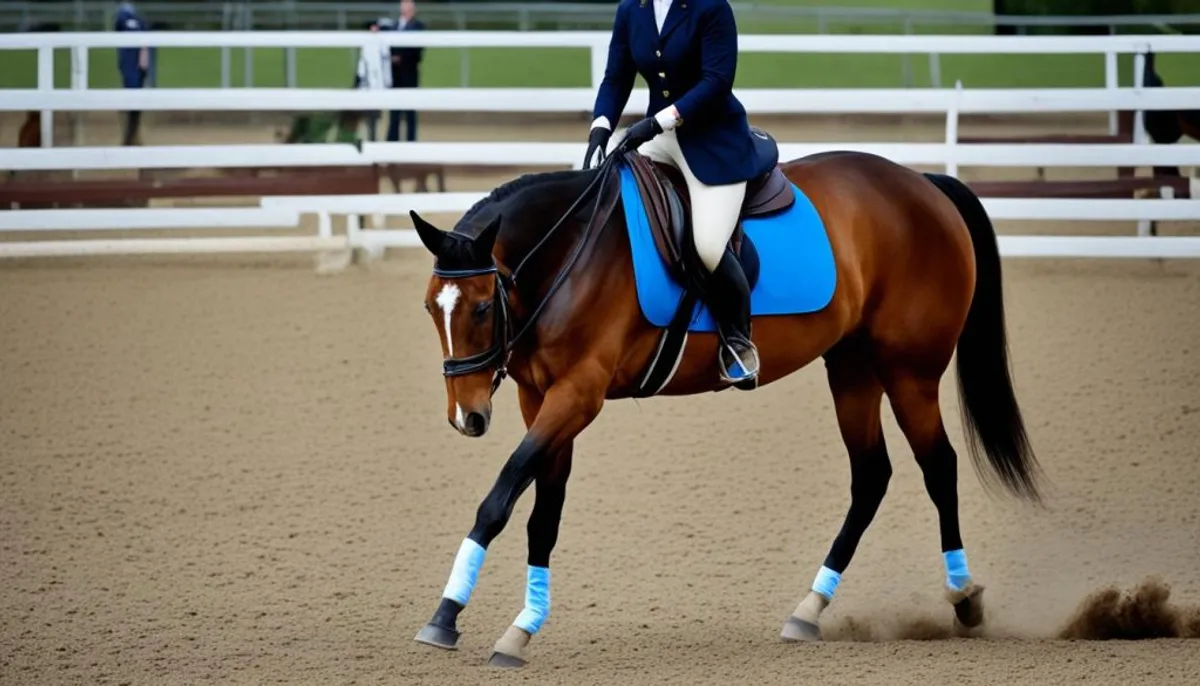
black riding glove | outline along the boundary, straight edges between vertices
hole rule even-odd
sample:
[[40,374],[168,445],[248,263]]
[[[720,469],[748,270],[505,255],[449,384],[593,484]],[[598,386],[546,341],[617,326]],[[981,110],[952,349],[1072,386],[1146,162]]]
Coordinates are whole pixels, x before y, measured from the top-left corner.
[[[596,126],[591,129],[588,139],[588,145],[583,166],[584,169],[588,169],[594,166],[599,166],[607,156],[607,148],[609,140],[611,136],[611,130],[602,126]],[[594,164],[592,164],[593,156],[595,156]]]
[[655,117],[647,117],[630,127],[620,146],[622,152],[627,152],[635,150],[643,144],[650,141],[664,130]]

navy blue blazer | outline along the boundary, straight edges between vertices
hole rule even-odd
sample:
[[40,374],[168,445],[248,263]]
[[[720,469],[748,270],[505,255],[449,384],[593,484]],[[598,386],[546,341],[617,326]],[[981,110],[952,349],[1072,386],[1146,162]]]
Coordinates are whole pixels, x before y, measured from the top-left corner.
[[683,154],[694,175],[705,184],[716,185],[746,181],[770,170],[773,161],[760,159],[752,140],[745,109],[732,93],[737,61],[737,28],[728,0],[673,0],[659,35],[651,0],[620,0],[616,13],[605,74],[596,96],[593,117],[605,117],[615,127],[628,100],[637,74],[641,74],[650,88],[648,117],[673,104],[683,120],[675,130]]
[[[136,47],[117,48],[118,68],[122,77],[123,87],[128,88],[139,88],[143,86],[143,76],[139,63],[140,48]],[[145,31],[147,28],[144,21],[136,12],[131,4],[123,3],[118,10],[114,27],[116,31]]]

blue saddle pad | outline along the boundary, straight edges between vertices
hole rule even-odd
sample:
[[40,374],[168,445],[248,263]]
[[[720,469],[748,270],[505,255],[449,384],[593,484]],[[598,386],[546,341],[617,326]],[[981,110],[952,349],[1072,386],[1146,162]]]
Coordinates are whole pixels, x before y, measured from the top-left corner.
[[[770,217],[748,219],[743,222],[744,230],[756,247],[760,258],[760,275],[751,295],[751,316],[800,314],[820,311],[831,301],[836,285],[836,268],[831,246],[822,220],[809,199],[793,184],[796,203],[786,211]],[[671,277],[654,241],[646,212],[632,172],[626,164],[620,166],[622,202],[631,245],[638,299],[643,313],[653,326],[666,327],[673,317],[684,291]],[[709,332],[717,330],[715,322],[703,303],[698,303],[688,331]]]

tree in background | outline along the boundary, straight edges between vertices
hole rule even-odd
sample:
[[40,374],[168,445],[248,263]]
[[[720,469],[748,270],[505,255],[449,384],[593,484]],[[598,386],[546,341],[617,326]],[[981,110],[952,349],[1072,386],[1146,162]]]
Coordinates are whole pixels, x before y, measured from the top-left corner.
[[[1073,16],[1084,16],[1200,14],[1200,0],[993,0],[994,13],[998,15]],[[1069,26],[1060,28],[1040,27],[1034,32],[1043,33],[1047,32],[1094,33],[1109,34],[1109,27],[1099,26],[1091,27]],[[1200,26],[1190,25],[1176,25],[1170,29],[1188,33],[1195,32]],[[996,33],[1010,35],[1017,32],[1014,26],[996,26]],[[1143,31],[1147,27],[1137,27]]]

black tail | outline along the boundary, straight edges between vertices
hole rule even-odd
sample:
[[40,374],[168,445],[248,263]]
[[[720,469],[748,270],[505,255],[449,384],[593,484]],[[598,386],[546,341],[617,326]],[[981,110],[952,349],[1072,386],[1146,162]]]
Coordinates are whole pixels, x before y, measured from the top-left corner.
[[925,174],[957,207],[968,227],[974,248],[976,267],[975,290],[964,328],[957,345],[958,384],[964,425],[968,435],[968,448],[978,473],[984,478],[984,457],[1002,484],[1013,493],[1033,501],[1041,500],[1037,480],[1039,468],[1028,439],[1013,388],[1010,373],[1003,298],[1001,261],[995,231],[983,205],[975,194],[959,180],[942,174]]

